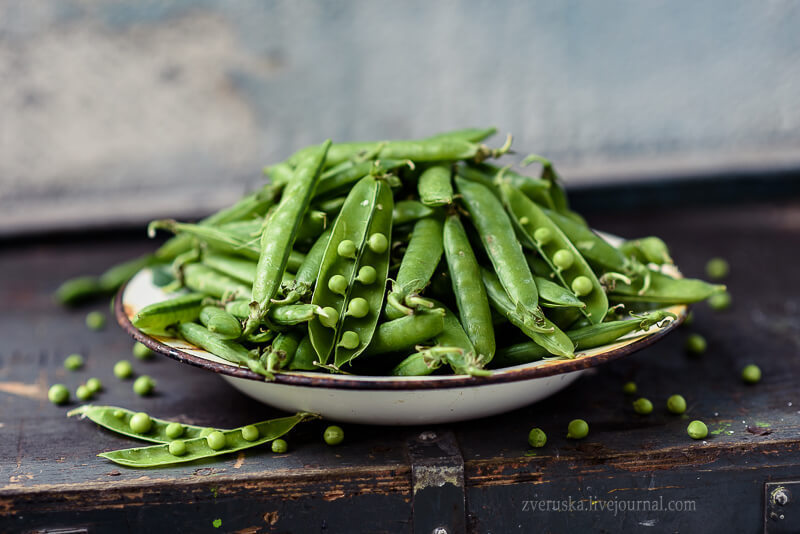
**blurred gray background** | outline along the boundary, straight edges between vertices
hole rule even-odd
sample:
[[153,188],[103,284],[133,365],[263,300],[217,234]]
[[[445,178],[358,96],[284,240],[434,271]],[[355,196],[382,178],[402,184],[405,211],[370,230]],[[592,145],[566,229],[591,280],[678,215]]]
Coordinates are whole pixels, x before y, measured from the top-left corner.
[[39,1],[0,1],[0,232],[6,235],[45,229],[113,225],[167,215],[189,217],[226,204],[263,181],[259,168],[288,156],[295,149],[330,137],[335,141],[423,136],[452,128],[490,125],[514,134],[517,157],[533,151],[554,158],[569,184],[800,167],[800,2],[775,0],[744,2],[632,1],[368,1],[336,2],[284,1]]

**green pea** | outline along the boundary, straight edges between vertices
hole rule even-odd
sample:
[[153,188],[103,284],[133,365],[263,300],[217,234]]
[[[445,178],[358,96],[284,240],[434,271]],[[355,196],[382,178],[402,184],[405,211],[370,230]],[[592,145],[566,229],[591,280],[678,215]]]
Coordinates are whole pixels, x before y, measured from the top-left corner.
[[634,395],[637,391],[637,386],[635,382],[629,381],[623,385],[623,393],[627,395]]
[[165,431],[166,436],[171,439],[175,439],[179,437],[183,434],[185,430],[184,426],[180,423],[176,422],[171,422],[166,426]]
[[552,258],[553,263],[558,269],[563,270],[569,269],[573,265],[574,257],[572,253],[568,250],[564,249],[559,249],[561,250],[556,251]]
[[691,354],[699,355],[705,352],[707,348],[707,343],[704,337],[698,334],[692,334],[687,337],[686,342],[686,350]]
[[367,300],[358,296],[350,301],[346,315],[358,318],[362,318],[366,316],[369,312],[369,304]]
[[690,437],[694,439],[702,439],[706,438],[708,434],[708,430],[706,425],[702,421],[696,420],[690,423],[687,428],[687,432]]
[[76,390],[76,396],[79,400],[84,401],[91,399],[92,393],[86,385],[79,385]]
[[708,303],[711,308],[716,311],[723,311],[731,307],[732,299],[730,293],[726,291],[722,291],[712,294],[708,299]]
[[708,277],[715,280],[719,280],[725,278],[729,272],[729,264],[725,259],[717,257],[708,261],[705,268]]
[[169,453],[175,456],[183,456],[187,451],[186,443],[182,440],[174,440],[169,443],[168,448]]
[[342,257],[354,259],[356,255],[357,248],[353,241],[347,239],[342,241],[341,241],[337,247],[337,254]]
[[257,440],[259,437],[259,432],[257,427],[253,425],[248,425],[243,427],[241,431],[243,439],[251,442]]
[[538,448],[544,447],[546,443],[547,439],[545,432],[538,428],[533,428],[529,433],[528,438],[528,442],[531,447]]
[[323,438],[326,444],[333,446],[342,443],[344,439],[344,432],[342,428],[335,425],[331,425],[326,428],[323,435]]
[[744,367],[742,371],[742,378],[744,382],[750,384],[754,384],[760,381],[762,373],[760,369],[757,365],[753,364],[749,364]]
[[147,433],[151,429],[152,425],[152,420],[148,414],[143,412],[136,412],[131,418],[129,423],[130,427],[133,432],[142,434]]
[[353,331],[345,331],[342,335],[339,344],[337,345],[350,350],[354,349],[358,347],[360,343],[360,339],[357,333]]
[[143,375],[138,377],[135,381],[133,385],[133,391],[141,396],[147,396],[151,394],[155,386],[155,382],[152,378],[147,375]]
[[586,437],[589,432],[589,428],[588,423],[584,420],[580,419],[576,419],[569,422],[568,429],[567,438],[572,439],[582,439]]
[[343,296],[346,294],[347,286],[348,286],[347,279],[342,275],[337,274],[330,277],[328,281],[328,287],[332,292]]
[[633,406],[634,410],[637,414],[644,415],[650,414],[653,410],[653,406],[651,401],[645,398],[639,398],[633,402]]
[[199,437],[204,438],[208,437],[214,430],[213,428],[207,428],[209,427],[205,428],[200,432],[200,433]]
[[288,444],[285,440],[281,439],[277,439],[272,442],[271,447],[272,452],[278,454],[285,454],[288,450]]
[[585,276],[577,276],[573,281],[571,285],[573,291],[578,297],[587,295],[592,292],[593,288],[593,284],[589,278]]
[[378,254],[385,252],[388,247],[388,239],[384,234],[380,233],[374,233],[369,237],[368,241],[368,245],[371,251]]
[[85,320],[87,327],[93,330],[97,331],[101,330],[105,327],[106,321],[106,316],[101,312],[97,311],[93,311],[88,313]]
[[686,410],[687,406],[686,401],[683,396],[677,394],[670,396],[667,400],[667,408],[670,413],[677,414],[683,414]]
[[[546,227],[542,227],[535,230],[533,234],[533,238],[541,245],[546,245],[551,241],[553,236],[552,231]],[[522,222],[522,220],[519,221]]]
[[120,379],[126,379],[132,376],[133,370],[131,363],[127,360],[120,360],[114,365],[113,372],[116,377]]
[[152,350],[145,345],[140,342],[136,342],[133,347],[132,350],[133,355],[138,359],[143,360],[150,359],[154,354]]
[[225,436],[222,432],[218,431],[212,431],[206,438],[207,444],[211,449],[216,451],[220,450],[226,446],[226,440]]
[[324,307],[319,315],[319,320],[322,325],[329,328],[335,328],[338,322],[339,318],[339,313],[335,308],[331,307]]
[[62,384],[53,384],[49,389],[48,394],[48,398],[50,402],[57,405],[61,405],[65,404],[69,401],[70,395],[68,388]]
[[65,359],[63,364],[66,369],[71,371],[75,371],[80,369],[84,364],[84,359],[82,355],[78,354],[71,354]]
[[120,419],[124,417],[125,415],[125,411],[121,409],[115,409],[112,414],[115,418]]
[[92,377],[87,380],[86,386],[92,394],[96,394],[102,390],[102,384],[99,378]]
[[371,285],[376,281],[377,277],[377,272],[375,268],[371,266],[364,266],[360,268],[356,277],[356,280],[362,284],[367,285]]

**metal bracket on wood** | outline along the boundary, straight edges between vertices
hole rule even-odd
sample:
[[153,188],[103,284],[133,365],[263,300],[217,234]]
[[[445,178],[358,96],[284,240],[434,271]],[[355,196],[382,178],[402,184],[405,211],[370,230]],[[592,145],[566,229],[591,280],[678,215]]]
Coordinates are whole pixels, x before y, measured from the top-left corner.
[[408,440],[407,444],[412,474],[412,512],[413,533],[418,534],[456,534],[466,532],[466,514],[464,480],[464,464],[462,455],[453,433],[449,431],[426,431]]
[[764,532],[768,534],[796,533],[800,522],[800,481],[786,481],[784,482],[773,482],[765,483],[765,505]]

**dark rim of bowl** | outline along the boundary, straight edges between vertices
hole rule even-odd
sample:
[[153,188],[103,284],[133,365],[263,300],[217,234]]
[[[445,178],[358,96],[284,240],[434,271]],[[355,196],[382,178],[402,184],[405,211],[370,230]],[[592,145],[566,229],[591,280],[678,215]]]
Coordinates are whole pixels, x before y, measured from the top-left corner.
[[[323,375],[315,376],[311,373],[297,374],[293,372],[279,373],[275,375],[274,383],[297,386],[354,390],[414,390],[473,387],[541,378],[588,369],[633,353],[654,343],[677,328],[685,319],[688,308],[685,308],[678,318],[664,328],[624,346],[595,355],[579,357],[571,360],[554,360],[538,365],[496,370],[488,377],[454,376],[384,379],[371,381],[362,376],[357,381],[345,375]],[[114,305],[116,318],[120,326],[136,340],[156,352],[181,362],[228,376],[259,381],[264,381],[264,377],[243,367],[215,362],[171,347],[135,328],[124,310],[123,297],[127,283],[118,290]]]

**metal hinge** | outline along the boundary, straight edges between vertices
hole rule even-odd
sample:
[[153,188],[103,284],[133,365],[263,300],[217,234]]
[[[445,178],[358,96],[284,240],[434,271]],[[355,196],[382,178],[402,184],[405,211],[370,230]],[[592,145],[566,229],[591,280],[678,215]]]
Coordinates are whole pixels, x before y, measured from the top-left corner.
[[407,441],[412,473],[412,511],[413,533],[418,534],[460,534],[466,532],[466,514],[464,480],[464,464],[462,455],[453,433],[449,431],[426,431]]
[[796,533],[800,528],[800,481],[786,481],[784,482],[773,482],[765,483],[765,505],[764,532],[769,534]]

